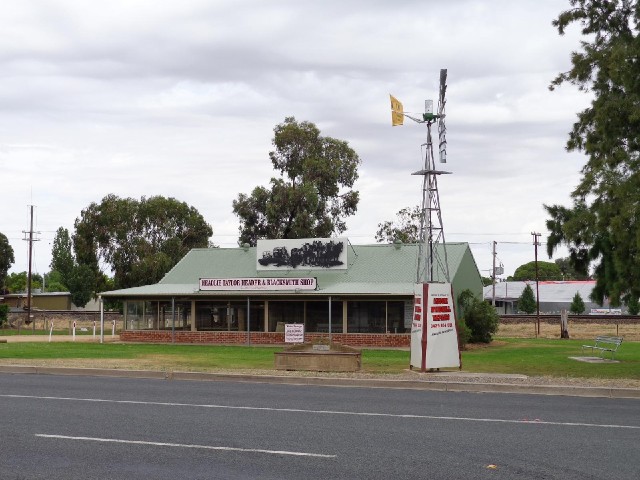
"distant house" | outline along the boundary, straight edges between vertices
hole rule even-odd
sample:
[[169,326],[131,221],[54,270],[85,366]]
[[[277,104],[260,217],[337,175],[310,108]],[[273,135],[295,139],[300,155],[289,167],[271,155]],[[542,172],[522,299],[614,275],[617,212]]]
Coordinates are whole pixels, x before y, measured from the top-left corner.
[[[608,303],[602,306],[590,301],[590,295],[595,285],[596,281],[540,281],[538,285],[540,300],[540,312],[547,314],[558,314],[563,308],[568,311],[576,293],[579,293],[585,305],[585,314],[590,313],[591,309],[609,309]],[[535,297],[536,291],[536,281],[512,281],[510,282],[500,282],[495,284],[495,297],[493,285],[483,287],[483,296],[485,300],[491,302],[495,298],[495,307],[499,314],[518,314],[517,302],[527,284],[531,285]]]
[[[99,307],[97,302],[92,300],[83,308],[76,307],[73,303],[69,292],[41,292],[38,290],[32,293],[31,300],[31,308],[35,310],[60,310],[64,311],[75,310],[79,310],[98,311]],[[0,303],[8,304],[13,309],[26,309],[27,305],[27,292],[16,293],[0,295]]]

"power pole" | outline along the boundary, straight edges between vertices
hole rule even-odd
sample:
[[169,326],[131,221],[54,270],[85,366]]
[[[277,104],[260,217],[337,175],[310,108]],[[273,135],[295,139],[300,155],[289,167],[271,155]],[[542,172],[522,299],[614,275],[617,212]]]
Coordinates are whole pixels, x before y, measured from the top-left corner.
[[537,321],[537,325],[536,336],[540,336],[540,320],[539,297],[539,284],[538,261],[538,247],[540,244],[537,239],[542,235],[539,233],[532,232],[534,249],[535,253],[535,267],[536,287],[536,291]]
[[493,240],[492,245],[493,249],[492,254],[493,259],[492,270],[492,305],[495,309],[496,304],[495,303],[495,296],[496,274],[496,246],[497,242]]
[[[36,237],[34,240],[34,233],[38,234],[41,232],[34,232],[33,227],[33,212],[34,206],[30,204],[30,228],[28,232],[24,231],[25,236],[24,240],[29,242],[28,253],[28,265],[27,288],[27,314],[26,321],[27,325],[31,318],[31,307],[32,285],[32,259],[33,241],[40,241]],[[35,332],[35,320],[32,324],[33,331]],[[20,322],[18,322],[18,332],[20,335]]]

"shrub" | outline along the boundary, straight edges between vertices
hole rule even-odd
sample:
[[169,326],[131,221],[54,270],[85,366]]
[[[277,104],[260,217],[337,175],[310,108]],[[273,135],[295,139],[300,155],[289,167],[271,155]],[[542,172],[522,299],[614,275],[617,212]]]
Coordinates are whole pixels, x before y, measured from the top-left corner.
[[470,290],[464,290],[458,297],[458,301],[459,307],[462,313],[462,320],[470,332],[469,343],[487,343],[491,342],[493,334],[495,334],[497,330],[499,322],[499,316],[492,305],[474,296]]
[[457,319],[457,327],[458,341],[460,349],[465,349],[468,342],[471,337],[471,331],[469,327],[465,324],[464,318],[461,317]]
[[499,322],[499,316],[492,305],[482,300],[475,299],[472,309],[465,314],[465,321],[471,331],[470,343],[487,343],[491,342],[493,334],[495,334],[497,330]]

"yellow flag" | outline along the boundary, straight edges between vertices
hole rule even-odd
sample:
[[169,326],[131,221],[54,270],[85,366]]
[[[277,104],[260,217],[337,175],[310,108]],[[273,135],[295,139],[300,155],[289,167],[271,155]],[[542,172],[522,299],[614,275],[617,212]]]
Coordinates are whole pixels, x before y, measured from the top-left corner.
[[401,102],[391,95],[390,96],[392,115],[392,126],[403,125],[404,116],[403,111],[403,106]]

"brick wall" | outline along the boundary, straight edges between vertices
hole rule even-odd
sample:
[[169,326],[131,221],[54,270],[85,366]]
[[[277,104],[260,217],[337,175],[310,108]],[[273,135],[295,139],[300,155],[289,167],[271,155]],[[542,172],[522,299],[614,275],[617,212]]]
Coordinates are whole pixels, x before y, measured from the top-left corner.
[[[410,334],[332,334],[332,341],[345,345],[356,347],[410,347]],[[248,337],[246,332],[203,332],[175,331],[175,343],[204,344],[248,344]],[[122,341],[137,342],[172,343],[172,332],[156,330],[140,330],[136,331],[124,331],[119,334]],[[251,332],[250,337],[251,344],[260,345],[284,345],[284,333],[278,332]],[[311,342],[324,338],[328,338],[328,334],[312,333],[305,333],[305,342]]]

